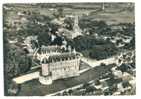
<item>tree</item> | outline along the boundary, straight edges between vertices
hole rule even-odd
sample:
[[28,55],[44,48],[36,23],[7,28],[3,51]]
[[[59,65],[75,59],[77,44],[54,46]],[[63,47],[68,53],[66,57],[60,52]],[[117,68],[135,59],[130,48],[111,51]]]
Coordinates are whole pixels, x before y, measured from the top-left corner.
[[69,90],[68,91],[68,92],[70,96],[73,92],[73,90],[71,89]]
[[51,40],[51,36],[47,33],[49,32],[43,32],[39,34],[38,37],[38,41],[40,46],[43,45],[49,45],[51,42],[50,38]]
[[18,66],[20,70],[20,74],[24,73],[30,70],[31,65],[32,67],[32,62],[31,58],[26,55],[22,56],[21,55],[21,60],[19,62]]
[[62,41],[63,41],[62,37],[58,36],[57,36],[52,43],[52,45],[57,45],[61,46],[62,45]]
[[109,87],[109,90],[113,92],[116,92],[117,88],[117,84],[113,84],[113,85]]
[[88,83],[84,83],[82,87],[83,88],[85,89],[86,88],[91,84]]
[[129,66],[128,65],[123,63],[124,64],[122,64],[118,67],[117,68],[117,69],[122,71],[123,72],[127,72],[129,70]]
[[8,85],[8,95],[13,96],[13,95],[16,96],[19,92],[21,88],[21,86],[20,85],[15,83],[16,82],[11,81]]
[[125,88],[131,85],[130,84],[128,81],[123,81],[122,84],[123,88]]
[[64,27],[70,30],[73,30],[73,26],[74,22],[72,19],[73,18],[68,17],[70,18],[66,18],[64,21],[65,24],[67,25]]
[[49,31],[50,23],[50,22],[52,19],[50,17],[42,15],[36,14],[32,14],[32,15],[28,17],[28,21],[25,27],[21,29],[26,33],[22,33],[22,34],[26,34],[26,36],[37,35],[43,32],[45,32]]
[[134,50],[135,48],[135,37],[133,37],[131,41],[129,42],[131,43],[126,43],[124,47],[124,49],[129,49]]
[[[8,95],[8,90],[10,86],[8,86],[12,84],[12,83],[11,81],[13,77],[17,76],[22,73],[24,72],[22,70],[26,69],[27,71],[27,67],[29,70],[29,68],[31,65],[32,64],[27,64],[28,57],[26,56],[27,57],[23,57],[25,56],[25,52],[20,48],[17,46],[12,44],[10,45],[7,41],[7,44],[5,40],[4,45],[5,43],[4,48],[4,72],[5,76],[4,74],[5,78],[5,94]],[[20,68],[21,64],[20,65],[21,61],[23,61],[22,68],[22,69]],[[8,38],[3,38],[6,39]]]
[[61,94],[64,96],[67,96],[68,95],[67,91],[65,91]]
[[11,84],[11,79],[15,76],[19,74],[18,61],[19,56],[16,54],[16,49],[15,51],[16,48],[15,47],[11,47],[11,45],[7,42],[7,38],[5,33],[4,40],[4,79],[5,77],[4,81],[5,87],[4,86],[5,90],[5,95],[9,95],[8,94],[9,85]]
[[112,95],[113,92],[108,88],[103,91],[103,92],[105,96],[110,95]]
[[110,44],[98,45],[94,45],[96,46],[92,48],[89,53],[90,58],[93,58],[98,60],[103,59],[104,59],[111,56],[116,54],[117,52],[117,51],[116,47],[112,44],[108,43]]
[[100,83],[99,79],[96,79],[95,81],[95,85],[100,85]]
[[97,90],[94,86],[90,86],[86,88],[86,92],[95,92],[93,91]]

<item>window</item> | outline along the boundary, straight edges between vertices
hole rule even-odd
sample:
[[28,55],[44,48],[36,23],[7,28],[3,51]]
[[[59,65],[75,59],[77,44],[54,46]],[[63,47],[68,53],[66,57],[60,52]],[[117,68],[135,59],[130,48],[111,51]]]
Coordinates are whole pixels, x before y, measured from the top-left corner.
[[64,71],[66,71],[66,68],[64,68]]

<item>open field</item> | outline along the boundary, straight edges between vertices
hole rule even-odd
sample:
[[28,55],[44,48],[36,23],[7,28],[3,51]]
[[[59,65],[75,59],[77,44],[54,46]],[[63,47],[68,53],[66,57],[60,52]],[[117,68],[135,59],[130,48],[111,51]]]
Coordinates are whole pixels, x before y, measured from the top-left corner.
[[[103,12],[101,9],[101,3],[92,3],[94,4],[88,3],[84,4],[80,3],[76,4],[66,4],[64,5],[58,4],[58,6],[53,6],[47,5],[49,6],[44,6],[42,7],[37,4],[39,6],[33,5],[12,5],[11,3],[11,11],[9,11],[9,15],[12,21],[13,16],[14,18],[16,14],[19,11],[28,11],[39,12],[41,15],[52,16],[56,9],[56,7],[61,7],[65,10],[62,12],[66,15],[75,14],[80,16],[85,15],[87,15],[89,16],[85,16],[94,20],[102,20],[108,23],[109,24],[127,23],[134,23],[135,19],[134,18],[134,10],[130,10],[132,9],[134,4],[130,5],[129,5],[126,3],[121,4],[111,3],[105,4],[105,9]],[[88,14],[91,14],[89,15]]]

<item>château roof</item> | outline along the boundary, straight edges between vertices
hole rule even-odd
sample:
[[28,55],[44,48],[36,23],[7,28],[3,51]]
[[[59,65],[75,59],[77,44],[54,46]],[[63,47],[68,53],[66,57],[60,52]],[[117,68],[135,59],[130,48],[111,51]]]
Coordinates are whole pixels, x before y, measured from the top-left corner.
[[73,58],[74,57],[75,59],[76,55],[77,54],[71,53],[61,53],[63,54],[54,55],[49,57],[49,60],[62,59],[69,58]]
[[55,52],[57,51],[61,52],[62,50],[60,46],[42,46],[41,49],[41,51],[45,51],[50,52],[50,51]]
[[80,54],[75,53],[77,54],[73,53],[67,52],[65,53],[63,53],[50,56],[49,57],[48,59],[44,58],[43,60],[45,60],[47,62],[57,61],[66,60],[69,58],[75,58]]

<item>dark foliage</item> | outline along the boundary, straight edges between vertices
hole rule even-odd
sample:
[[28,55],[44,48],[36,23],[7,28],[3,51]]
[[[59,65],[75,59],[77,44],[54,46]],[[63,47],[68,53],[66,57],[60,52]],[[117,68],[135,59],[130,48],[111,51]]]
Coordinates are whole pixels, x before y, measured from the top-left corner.
[[129,66],[128,65],[123,63],[124,64],[122,64],[118,67],[117,68],[117,69],[122,71],[123,72],[127,72],[129,70]]

